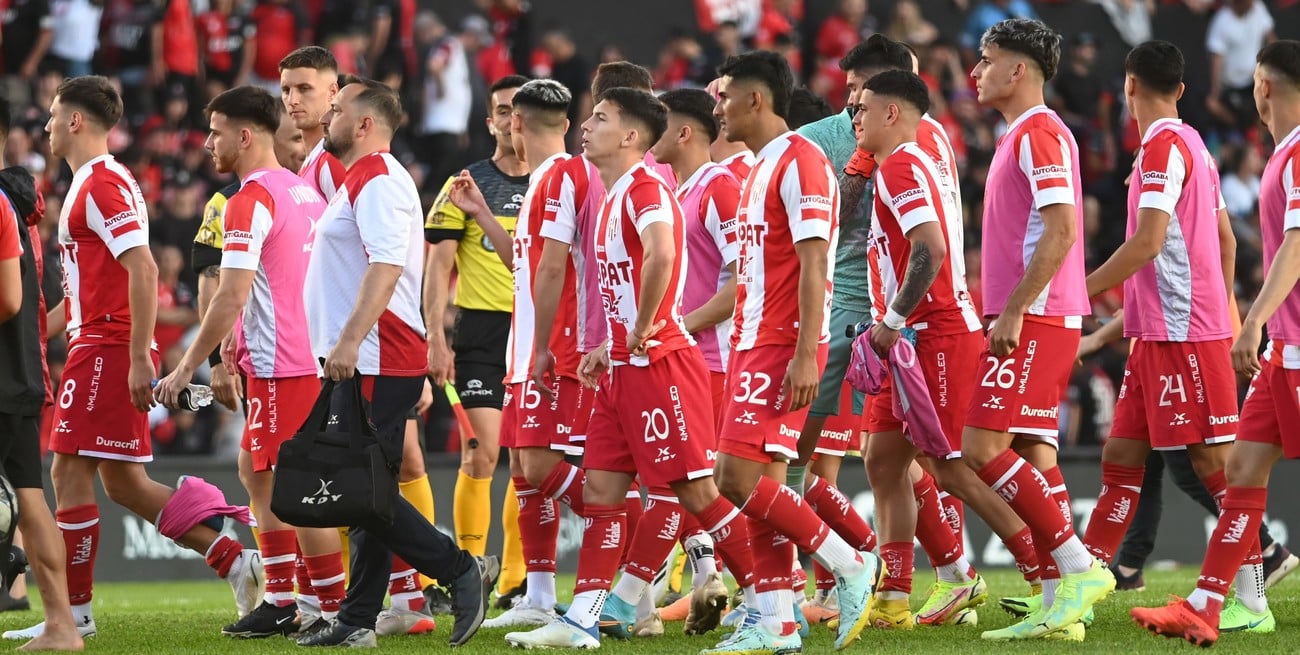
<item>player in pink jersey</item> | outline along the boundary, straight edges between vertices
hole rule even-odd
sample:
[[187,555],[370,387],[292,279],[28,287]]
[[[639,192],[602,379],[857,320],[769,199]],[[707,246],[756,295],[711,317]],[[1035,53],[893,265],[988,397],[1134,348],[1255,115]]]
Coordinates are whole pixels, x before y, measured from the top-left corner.
[[[1265,282],[1242,324],[1241,334],[1230,351],[1234,367],[1239,374],[1254,376],[1239,418],[1237,441],[1227,457],[1227,487],[1217,525],[1210,538],[1196,589],[1185,600],[1177,598],[1163,608],[1134,608],[1130,613],[1139,624],[1160,635],[1183,638],[1202,647],[1215,643],[1234,607],[1255,600],[1265,606],[1247,608],[1256,615],[1257,629],[1270,632],[1275,623],[1263,597],[1262,580],[1254,590],[1238,590],[1236,602],[1225,602],[1232,572],[1259,552],[1258,530],[1266,507],[1268,482],[1272,468],[1280,458],[1300,458],[1300,442],[1293,427],[1300,421],[1300,401],[1295,390],[1300,387],[1300,278],[1300,42],[1287,40],[1266,45],[1257,55],[1254,95],[1261,119],[1277,144],[1263,174],[1259,200],[1261,233],[1263,240]],[[1261,331],[1266,323],[1270,340],[1264,362],[1260,362]],[[1245,582],[1239,572],[1236,581],[1239,587]]]
[[635,621],[636,606],[675,542],[675,534],[638,535],[631,540],[625,569],[611,595],[610,589],[626,538],[625,495],[636,475],[648,486],[669,486],[685,508],[711,529],[724,556],[741,579],[750,569],[749,545],[743,531],[735,529],[743,517],[713,486],[708,434],[713,425],[704,361],[681,322],[680,301],[685,283],[685,226],[682,213],[667,184],[643,162],[645,153],[666,128],[666,108],[649,93],[627,88],[608,89],[583,127],[585,155],[598,166],[608,192],[594,231],[596,258],[610,339],[584,358],[581,371],[586,386],[597,389],[585,462],[589,480],[585,489],[587,522],[573,605],[562,619],[529,633],[510,633],[506,638],[512,645],[530,647],[599,647],[599,630],[612,623],[624,631]]
[[279,64],[282,99],[297,127],[302,131],[304,140],[310,150],[298,173],[313,184],[328,203],[336,191],[345,173],[344,167],[336,156],[326,151],[324,140],[326,135],[320,119],[329,109],[331,102],[339,90],[337,61],[330,51],[319,46],[304,46],[286,55]]
[[[942,182],[935,161],[915,140],[930,102],[925,82],[909,71],[887,70],[868,79],[859,97],[853,124],[859,128],[858,146],[876,154],[873,242],[878,252],[883,283],[880,293],[888,304],[886,319],[874,324],[870,337],[873,349],[887,357],[904,326],[917,330],[917,364],[923,370],[939,422],[954,451],[949,459],[929,464],[937,470],[960,467],[971,474],[960,462],[960,433],[971,390],[950,380],[950,372],[973,369],[980,346],[980,323],[966,289],[963,267],[952,260],[963,252],[961,211],[953,193]],[[873,624],[907,628],[913,621],[908,603],[914,535],[918,533],[917,512],[929,512],[929,523],[948,531],[940,506],[932,501],[917,508],[909,468],[919,452],[903,438],[902,424],[872,431],[867,452],[867,470],[878,499],[877,515],[882,537],[881,554],[891,575],[882,585],[873,608]],[[924,624],[942,624],[959,611],[981,604],[987,596],[987,587],[963,556],[960,543],[952,538],[946,545],[950,552],[932,554],[942,593],[933,593],[918,617]],[[873,401],[874,408],[892,413],[892,384]]]
[[[567,88],[552,80],[535,80],[520,87],[512,100],[511,134],[517,153],[523,153],[533,173],[516,222],[513,244],[507,245],[508,234],[497,222],[482,219],[491,216],[481,192],[468,174],[463,173],[451,187],[451,201],[477,220],[504,260],[512,252],[515,286],[513,315],[507,349],[506,400],[502,418],[501,445],[509,448],[511,473],[519,503],[519,524],[527,570],[527,593],[512,609],[488,622],[488,627],[542,625],[554,619],[556,555],[559,524],[557,499],[582,516],[582,470],[565,461],[565,454],[578,452],[568,439],[581,390],[576,377],[579,360],[575,285],[562,283],[575,277],[569,257],[561,256],[559,297],[551,316],[542,321],[533,302],[535,282],[542,273],[543,241],[540,235],[547,200],[545,190],[568,156],[564,151],[568,106],[573,98]],[[535,329],[556,323],[544,342],[545,358],[553,362],[542,384],[529,379],[533,368]]]
[[[1177,103],[1183,91],[1184,56],[1171,42],[1153,41],[1138,46],[1127,55],[1125,96],[1144,138],[1129,187],[1128,240],[1086,280],[1091,296],[1123,283],[1125,312],[1103,329],[1114,334],[1122,327],[1125,336],[1135,339],[1116,408],[1116,419],[1102,454],[1102,489],[1084,538],[1085,547],[1104,562],[1112,562],[1139,502],[1147,458],[1152,450],[1185,449],[1195,471],[1218,503],[1226,488],[1223,466],[1237,427],[1236,385],[1230,358],[1232,327],[1228,306],[1233,275],[1235,240],[1219,191],[1219,178],[1213,159],[1195,130],[1178,120]],[[1273,622],[1255,589],[1263,589],[1263,567],[1248,564],[1239,573],[1238,594],[1243,597],[1223,615],[1223,630],[1243,630]]]
[[[107,134],[121,117],[122,101],[107,79],[95,75],[68,79],[56,91],[47,128],[52,154],[69,162],[75,176],[58,225],[63,264],[69,357],[57,397],[56,428],[50,446],[55,453],[52,471],[57,502],[56,517],[67,547],[69,594],[77,627],[83,636],[96,634],[91,608],[94,560],[99,540],[99,511],[95,501],[94,480],[97,473],[109,498],[161,528],[164,535],[206,556],[209,565],[232,584],[241,613],[250,610],[260,596],[261,563],[258,553],[219,533],[223,514],[247,517],[246,507],[188,513],[185,507],[200,497],[220,499],[220,491],[197,478],[190,478],[176,491],[149,478],[143,464],[152,459],[146,413],[151,405],[150,386],[156,364],[152,333],[157,296],[156,269],[148,247],[146,207],[132,175],[108,153]],[[27,629],[4,633],[6,638],[29,639],[40,635],[44,626],[40,624]]]
[[978,381],[962,440],[963,459],[1030,527],[1038,551],[1044,589],[1041,607],[1007,629],[984,632],[986,639],[1020,639],[1041,637],[1057,632],[1078,634],[1077,622],[1116,586],[1112,573],[1089,555],[1072,528],[1067,490],[1056,462],[1057,411],[1061,390],[1072,368],[1083,313],[1090,311],[1084,280],[1081,197],[1077,146],[1065,124],[1043,104],[1043,86],[1057,71],[1061,37],[1039,21],[1009,18],[990,27],[981,40],[982,57],[972,72],[981,102],[1000,111],[1010,126],[996,149],[987,180],[982,273],[984,312],[992,321],[978,372]]
[[728,388],[729,402],[722,415],[717,468],[719,489],[749,517],[762,619],[744,623],[730,639],[718,646],[717,652],[800,647],[790,575],[794,544],[811,554],[836,576],[842,614],[835,645],[842,648],[855,640],[867,623],[867,605],[879,572],[879,560],[871,554],[858,552],[827,526],[799,496],[783,484],[787,460],[797,457],[796,444],[826,358],[828,303],[833,269],[827,254],[836,242],[839,202],[836,178],[823,152],[806,139],[789,131],[785,120],[793,85],[788,63],[776,53],[760,51],[729,59],[719,71],[722,76],[716,113],[727,140],[744,142],[759,157],[742,190],[738,231],[741,247]]
[[[336,430],[358,430],[353,423],[362,410],[354,405],[358,389],[367,399],[378,442],[392,467],[401,467],[401,446],[408,414],[420,397],[428,367],[424,324],[419,305],[423,262],[422,213],[417,188],[404,167],[388,152],[393,135],[405,118],[396,92],[373,79],[351,82],[338,93],[322,120],[327,124],[327,146],[347,168],[347,175],[319,221],[303,289],[313,354],[324,359],[324,374],[336,383],[330,405],[340,418]],[[399,496],[392,521],[366,520],[349,528],[349,537],[354,544],[352,577],[337,619],[300,639],[300,646],[374,645],[376,624],[386,586],[394,594],[389,580],[394,556],[450,589],[455,622],[449,638],[454,647],[466,642],[477,632],[486,611],[488,593],[499,569],[496,558],[475,558],[434,527],[410,502]],[[419,589],[398,592],[419,594]]]
[[262,604],[223,631],[226,635],[248,638],[287,634],[295,630],[294,579],[299,543],[324,617],[333,620],[344,594],[343,567],[337,529],[296,528],[278,519],[270,510],[273,470],[280,445],[294,434],[306,419],[320,390],[307,327],[302,290],[310,255],[312,225],[319,219],[326,205],[314,188],[277,163],[275,137],[285,110],[281,101],[260,88],[245,85],[220,94],[208,106],[210,129],[207,146],[219,173],[233,172],[241,179],[241,190],[228,200],[224,213],[223,273],[198,333],[174,371],[155,386],[155,397],[170,408],[178,406],[178,397],[208,354],[226,338],[235,359],[227,364],[246,377],[248,414],[241,449],[250,455],[241,459],[240,476],[249,494],[260,530],[259,540],[268,583]]

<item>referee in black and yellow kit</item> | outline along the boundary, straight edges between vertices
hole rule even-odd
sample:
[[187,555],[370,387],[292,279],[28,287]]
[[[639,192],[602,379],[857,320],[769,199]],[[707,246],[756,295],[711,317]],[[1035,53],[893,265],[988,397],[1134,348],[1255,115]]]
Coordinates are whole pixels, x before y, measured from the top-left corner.
[[[472,443],[462,434],[462,460],[454,496],[454,524],[458,546],[476,555],[484,555],[491,518],[491,485],[499,454],[499,434],[504,388],[506,348],[510,326],[514,285],[512,271],[505,266],[480,226],[447,199],[453,177],[445,183],[424,224],[427,242],[433,244],[427,260],[423,302],[428,333],[429,364],[435,387],[453,380],[476,439]],[[476,162],[467,168],[501,226],[512,235],[529,179],[528,166],[512,145],[510,128],[513,96],[528,78],[510,75],[495,82],[490,89],[487,127],[497,143],[492,158]],[[518,528],[518,508],[512,486],[503,504],[504,551],[497,591],[500,604],[521,593],[526,574]],[[452,342],[449,346],[443,328],[453,268],[457,273],[454,303],[457,309]]]

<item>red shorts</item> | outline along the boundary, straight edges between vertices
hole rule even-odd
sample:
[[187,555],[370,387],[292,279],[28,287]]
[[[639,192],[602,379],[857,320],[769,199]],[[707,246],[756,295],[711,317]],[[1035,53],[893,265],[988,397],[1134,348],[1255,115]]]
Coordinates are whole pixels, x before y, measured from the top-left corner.
[[[130,364],[129,345],[75,345],[69,353],[55,398],[54,430],[50,442],[50,450],[57,453],[132,462],[147,462],[153,460],[147,413],[137,411],[132,403],[127,381]],[[158,365],[157,353],[153,353],[154,367]]]
[[[719,435],[719,448],[721,452],[753,461],[768,463],[777,455],[790,460],[796,459],[798,441],[809,410],[808,406],[790,412],[783,391],[787,369],[794,355],[794,346],[769,345],[742,351],[733,350],[728,368],[728,400],[723,412]],[[817,366],[819,373],[824,368],[828,352],[828,344],[821,344],[818,351]]]
[[577,401],[574,407],[571,423],[572,427],[569,437],[570,450],[565,451],[569,454],[578,455],[583,454],[589,428],[589,424],[593,409],[595,391],[586,387],[579,382],[576,389]]
[[1149,441],[1153,449],[1179,449],[1198,443],[1213,444],[1233,441],[1238,429],[1236,382],[1230,355],[1231,339],[1195,343],[1175,342],[1154,342],[1137,339],[1126,363],[1124,379],[1117,401],[1111,437]]
[[[1241,410],[1238,431],[1238,440],[1272,444],[1281,447],[1286,458],[1293,459],[1300,458],[1300,434],[1296,428],[1300,423],[1300,378],[1300,370],[1283,368],[1281,354],[1275,350],[1271,361],[1263,365],[1261,372],[1254,377]],[[1284,430],[1283,425],[1291,427]]]
[[842,384],[838,414],[826,416],[819,439],[814,451],[815,455],[825,455],[843,457],[850,451],[859,450],[862,419],[853,412],[853,399],[854,391],[850,385]]
[[1009,356],[1000,358],[989,352],[986,343],[979,356],[976,385],[965,422],[968,426],[1033,438],[1056,446],[1059,433],[1059,407],[1074,364],[1080,339],[1080,329],[1050,323],[1051,319],[1025,316],[1018,346]]
[[581,449],[576,449],[570,442],[572,423],[581,392],[581,385],[576,379],[559,376],[554,400],[548,402],[532,380],[507,385],[503,401],[503,411],[499,445],[510,448],[547,448],[570,454],[581,454]]
[[714,463],[712,409],[709,403],[708,372],[702,356],[695,348],[684,348],[672,352],[646,367],[623,365],[614,367],[595,395],[595,408],[590,421],[584,465],[586,469],[627,473],[639,477],[642,486],[653,488],[712,475]]
[[316,376],[300,376],[289,378],[274,379],[246,378],[247,410],[246,422],[240,448],[250,453],[254,472],[270,471],[276,463],[280,446],[300,430],[315,405],[321,389],[321,382]]
[[[940,424],[955,456],[960,456],[963,432],[974,389],[967,379],[967,372],[975,370],[983,343],[983,337],[978,331],[949,335],[932,335],[922,331],[918,334],[916,353]],[[869,399],[870,403],[864,422],[869,435],[903,431],[903,421],[894,415],[892,377],[887,377],[881,393]]]

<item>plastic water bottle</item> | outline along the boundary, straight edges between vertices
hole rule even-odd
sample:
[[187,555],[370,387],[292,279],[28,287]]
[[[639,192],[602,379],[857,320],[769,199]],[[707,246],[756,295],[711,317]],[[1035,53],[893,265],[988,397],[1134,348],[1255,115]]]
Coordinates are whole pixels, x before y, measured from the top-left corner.
[[209,386],[197,384],[189,384],[186,389],[182,390],[178,395],[178,402],[181,407],[190,411],[197,411],[202,408],[211,405],[214,399],[213,391]]

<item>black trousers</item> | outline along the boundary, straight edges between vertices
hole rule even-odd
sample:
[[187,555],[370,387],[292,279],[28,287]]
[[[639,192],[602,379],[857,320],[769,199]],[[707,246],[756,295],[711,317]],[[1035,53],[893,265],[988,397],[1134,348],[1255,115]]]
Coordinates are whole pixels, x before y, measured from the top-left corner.
[[[388,588],[394,552],[420,572],[447,586],[469,567],[478,567],[472,556],[458,547],[455,541],[435,528],[408,502],[399,495],[394,517],[391,524],[376,520],[348,528],[351,547],[351,580],[338,617],[347,625],[373,629]],[[388,452],[401,453],[406,421],[422,390],[424,378],[375,376],[362,381],[364,394],[371,399],[370,415],[378,436]],[[330,407],[347,407],[354,402],[355,394],[349,382],[336,386]],[[353,411],[339,411],[340,416],[354,416]]]
[[[1167,468],[1176,486],[1190,498],[1205,508],[1213,516],[1218,516],[1218,510],[1213,498],[1196,473],[1186,450],[1152,451],[1146,461],[1144,478],[1138,506],[1133,519],[1115,558],[1115,564],[1139,570],[1143,568],[1153,549],[1162,513],[1163,473]],[[1274,542],[1265,523],[1261,523],[1259,534],[1262,549],[1266,549]]]

